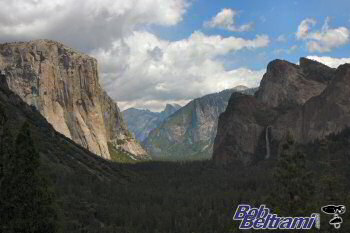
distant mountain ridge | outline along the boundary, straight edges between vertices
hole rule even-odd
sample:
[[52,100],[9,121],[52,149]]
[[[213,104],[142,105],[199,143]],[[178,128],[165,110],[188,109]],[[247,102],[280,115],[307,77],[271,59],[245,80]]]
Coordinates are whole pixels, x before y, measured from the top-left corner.
[[156,159],[175,160],[193,160],[210,159],[212,155],[213,145],[216,134],[218,118],[221,113],[225,111],[230,96],[235,92],[240,92],[253,95],[257,89],[255,88],[251,89],[240,87],[238,88],[229,89],[221,92],[207,95],[193,100],[166,119],[159,127],[152,130],[147,138],[142,143],[144,148]]
[[164,120],[181,108],[181,106],[176,104],[167,104],[165,108],[162,112],[153,112],[149,110],[138,109],[134,108],[130,108],[122,112],[125,121],[128,126],[128,129],[134,134],[135,138],[141,142],[144,141],[152,130],[158,127],[162,124]]

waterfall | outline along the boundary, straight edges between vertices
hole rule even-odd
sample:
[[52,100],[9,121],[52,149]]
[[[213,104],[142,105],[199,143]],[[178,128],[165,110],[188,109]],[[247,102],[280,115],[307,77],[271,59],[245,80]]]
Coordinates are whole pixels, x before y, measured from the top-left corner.
[[270,147],[270,142],[269,135],[270,137],[269,133],[271,129],[271,126],[267,126],[265,132],[266,149],[266,154],[265,159],[269,159],[271,154]]

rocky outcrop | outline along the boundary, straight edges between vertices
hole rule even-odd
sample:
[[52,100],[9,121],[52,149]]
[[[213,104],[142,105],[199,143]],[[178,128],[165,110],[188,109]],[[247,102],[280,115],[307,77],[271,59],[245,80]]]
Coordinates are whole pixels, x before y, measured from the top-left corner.
[[[144,142],[144,146],[151,155],[163,159],[180,160],[186,160],[191,159],[195,160],[200,159],[209,159],[212,155],[214,139],[216,134],[219,115],[225,110],[229,99],[232,93],[238,91],[235,89],[230,89],[222,92],[208,95],[194,100],[187,104],[172,115],[159,127],[152,131]],[[243,92],[250,93],[254,93],[255,89],[244,89]]]
[[274,135],[275,140],[282,138],[286,128],[288,128],[297,141],[302,142],[308,142],[322,138],[332,133],[337,134],[345,128],[350,126],[350,64],[346,64],[339,67],[336,71],[332,81],[322,93],[318,96],[309,100],[301,107],[287,113],[282,116],[276,121]]
[[134,135],[136,139],[142,142],[146,139],[151,131],[156,128],[160,126],[164,121],[166,119],[182,107],[176,104],[167,104],[165,108],[162,112],[153,112],[149,110],[138,109],[134,108],[130,108],[122,112],[124,119],[128,126],[128,128]]
[[254,96],[250,96],[238,93],[234,93],[231,97],[229,103],[225,112],[220,115],[218,123],[218,129],[214,144],[213,159],[219,161],[222,163],[228,163],[232,161],[240,161],[246,164],[252,162],[262,136],[265,132],[265,129],[274,121],[277,114],[276,111],[269,109],[268,105],[257,100]]
[[[259,89],[256,95],[257,99],[272,107],[296,105],[301,105],[303,104],[312,97],[320,94],[326,87],[327,83],[333,75],[333,69],[327,67],[319,63],[304,58],[300,60],[300,66],[281,60],[275,60],[268,65],[266,74],[264,75]],[[322,76],[318,75],[322,72]]]
[[304,143],[323,138],[330,134],[339,132],[350,125],[350,65],[343,65],[336,69],[330,68],[320,63],[304,58],[300,58],[300,65],[278,60],[271,62],[268,66],[267,72],[262,79],[260,88],[254,97],[232,95],[230,102],[226,110],[220,117],[218,131],[215,141],[213,156],[215,161],[223,163],[238,161],[248,164],[254,161],[276,156],[279,152],[281,144],[290,133],[298,143]]
[[7,82],[10,89],[17,94],[27,103],[34,106],[47,120],[56,130],[94,153],[108,159],[110,158],[108,145],[109,141],[117,147],[116,139],[125,140],[130,144],[125,149],[133,152],[137,155],[142,156],[146,154],[142,149],[130,135],[121,117],[119,110],[117,106],[100,87],[98,68],[96,59],[83,54],[54,41],[44,40],[39,40],[35,41],[22,43],[9,43],[0,45],[0,70],[6,77]]

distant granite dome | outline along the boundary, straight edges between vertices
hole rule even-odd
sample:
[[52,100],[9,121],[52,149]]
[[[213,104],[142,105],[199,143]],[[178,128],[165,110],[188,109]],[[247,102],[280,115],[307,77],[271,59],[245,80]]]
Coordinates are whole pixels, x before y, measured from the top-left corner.
[[[185,106],[181,108],[169,117],[158,127],[154,129],[143,143],[144,147],[154,158],[174,160],[191,160],[210,159],[212,155],[214,139],[216,134],[218,119],[219,115],[225,111],[229,99],[232,94],[233,93],[238,91],[234,87],[233,89],[225,90],[221,92],[207,95],[192,101]],[[246,89],[242,92],[254,94],[257,89]]]
[[[9,88],[18,95],[27,103],[34,106],[56,130],[91,151],[105,158],[110,159],[108,143],[142,158],[147,154],[135,140],[131,137],[123,121],[117,105],[100,86],[98,68],[96,59],[65,46],[61,43],[49,40],[35,40],[37,41],[0,44],[0,70],[5,75]],[[123,145],[118,145],[117,142],[123,141]]]
[[248,89],[249,89],[249,88],[243,85],[240,85],[233,88],[233,89],[237,91],[244,91]]
[[144,141],[148,136],[151,131],[156,128],[162,124],[164,120],[181,108],[181,106],[176,104],[167,104],[165,108],[162,112],[152,112],[149,110],[143,110],[134,108],[130,108],[122,112],[129,129],[140,142]]
[[174,113],[179,109],[181,108],[181,106],[177,104],[166,104],[166,105],[165,109],[159,114],[163,115],[163,118],[166,118]]

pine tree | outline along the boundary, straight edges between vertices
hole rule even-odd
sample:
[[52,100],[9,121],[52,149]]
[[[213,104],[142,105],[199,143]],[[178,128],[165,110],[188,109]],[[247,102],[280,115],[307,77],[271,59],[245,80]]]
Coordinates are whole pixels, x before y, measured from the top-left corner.
[[57,232],[57,212],[55,206],[54,192],[52,191],[46,178],[41,172],[40,167],[40,157],[34,146],[29,126],[26,122],[20,131],[16,141],[16,146],[15,153],[11,154],[5,163],[5,171],[1,189],[0,198],[2,201],[2,212],[3,218],[1,223],[4,224],[2,227],[4,233],[20,232],[37,233],[52,233]]
[[305,154],[297,150],[295,142],[290,134],[288,134],[286,141],[282,146],[282,150],[279,157],[276,169],[274,171],[273,177],[275,185],[274,189],[270,195],[270,201],[277,211],[287,215],[294,214],[305,214],[310,207],[314,191],[312,176],[312,172],[309,171],[306,166],[306,161]]
[[346,192],[346,188],[344,184],[346,184],[346,179],[342,173],[337,170],[336,160],[332,160],[332,154],[329,147],[333,142],[330,140],[325,139],[320,142],[320,153],[323,158],[322,164],[324,165],[323,171],[319,181],[320,191],[319,189],[320,200],[322,201],[322,205],[326,205],[328,203],[341,203],[344,198],[344,193]]
[[14,146],[12,134],[11,135],[10,129],[7,123],[8,121],[6,114],[2,107],[0,105],[0,232],[4,232],[3,227],[5,226],[6,222],[6,218],[7,214],[4,207],[5,207],[4,199],[3,199],[1,194],[3,193],[3,183],[5,176],[6,173],[8,169],[7,162],[9,157],[13,154]]
[[5,153],[4,149],[5,150],[7,146],[5,142],[6,140],[5,128],[5,124],[7,120],[7,118],[2,106],[0,104],[0,191],[1,189],[1,184],[4,174]]

